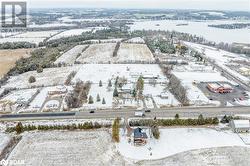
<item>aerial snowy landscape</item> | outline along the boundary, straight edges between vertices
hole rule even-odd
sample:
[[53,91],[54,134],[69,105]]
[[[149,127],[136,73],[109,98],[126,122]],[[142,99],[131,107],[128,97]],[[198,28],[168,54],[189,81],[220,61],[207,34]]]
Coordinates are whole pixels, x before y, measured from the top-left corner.
[[9,7],[20,6],[22,14],[13,16],[5,10],[6,3],[1,3],[2,12],[0,26],[0,165],[44,166],[61,166],[76,165],[83,166],[109,165],[197,166],[248,166],[250,161],[250,23],[249,0],[219,0],[215,3],[211,0],[185,0],[171,1],[157,0],[153,1],[139,0],[130,1],[100,0],[89,1],[85,0],[29,1],[22,3],[8,2]]

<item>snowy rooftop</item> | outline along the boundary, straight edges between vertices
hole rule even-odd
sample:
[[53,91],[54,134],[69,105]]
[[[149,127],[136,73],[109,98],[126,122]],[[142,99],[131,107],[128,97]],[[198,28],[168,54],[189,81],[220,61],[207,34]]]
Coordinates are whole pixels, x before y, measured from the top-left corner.
[[233,121],[235,128],[250,128],[250,124],[249,120],[233,120]]

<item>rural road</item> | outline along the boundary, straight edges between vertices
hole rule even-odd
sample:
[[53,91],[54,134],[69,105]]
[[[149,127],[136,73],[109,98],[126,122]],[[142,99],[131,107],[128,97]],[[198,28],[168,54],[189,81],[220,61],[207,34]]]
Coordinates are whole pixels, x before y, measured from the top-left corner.
[[[41,113],[19,114],[8,114],[0,115],[0,121],[25,120],[43,120],[66,119],[87,119],[102,118],[104,119],[120,117],[127,118],[134,117],[134,112],[137,110],[131,109],[123,109],[119,110],[98,110],[94,112],[96,113],[89,113],[89,111],[73,112],[68,112],[46,113]],[[190,118],[196,118],[201,114],[205,117],[215,117],[227,115],[244,114],[250,114],[250,107],[185,107],[181,108],[177,108],[159,109],[152,109],[150,113],[146,113],[146,118],[149,117],[164,117],[174,117],[177,112],[181,116],[179,117]]]

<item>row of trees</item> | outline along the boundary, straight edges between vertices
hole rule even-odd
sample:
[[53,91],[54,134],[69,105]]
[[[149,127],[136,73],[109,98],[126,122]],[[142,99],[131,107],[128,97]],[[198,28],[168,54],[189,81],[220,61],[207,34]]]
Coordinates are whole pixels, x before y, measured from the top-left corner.
[[174,118],[176,119],[159,119],[153,120],[149,119],[131,120],[129,123],[130,126],[149,126],[153,124],[153,123],[157,123],[157,125],[162,126],[192,126],[209,125],[216,125],[220,122],[219,121],[217,117],[213,118],[205,118],[201,115],[196,119],[190,119],[192,118],[184,119],[180,119],[178,114],[178,116]]
[[27,42],[6,42],[1,44],[0,45],[0,49],[12,49],[27,48],[35,48],[36,46],[36,44]]
[[106,124],[104,125],[97,122],[93,123],[92,122],[88,122],[77,124],[59,125],[37,125],[39,126],[31,125],[22,125],[21,121],[20,123],[19,121],[16,126],[11,127],[7,127],[6,132],[17,132],[15,133],[19,134],[26,131],[41,130],[75,130],[79,129],[83,130],[88,129],[97,129],[103,127],[112,127],[108,124]]
[[170,92],[175,96],[177,100],[181,102],[184,106],[188,106],[189,105],[189,101],[187,96],[187,92],[185,88],[181,83],[181,82],[175,75],[171,74],[168,76],[169,80],[169,84],[168,84]]

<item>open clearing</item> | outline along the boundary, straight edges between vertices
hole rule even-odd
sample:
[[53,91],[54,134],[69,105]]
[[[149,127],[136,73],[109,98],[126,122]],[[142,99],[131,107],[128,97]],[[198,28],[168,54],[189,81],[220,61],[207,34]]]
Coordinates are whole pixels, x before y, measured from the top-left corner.
[[5,74],[13,67],[15,66],[15,62],[19,59],[23,57],[24,58],[26,58],[30,56],[30,52],[34,49],[16,49],[12,50],[0,50],[0,78]]
[[116,44],[117,43],[109,43],[107,44],[96,44],[90,45],[90,47],[85,51],[82,54],[77,60],[77,62],[84,63],[107,63],[112,61],[112,58],[113,54]]
[[148,45],[142,44],[134,44],[122,43],[119,49],[117,57],[116,56],[117,60],[115,61],[120,62],[154,62],[154,58],[153,55],[147,46]]
[[11,160],[25,160],[25,166],[38,166],[65,165],[110,165],[115,164],[119,165],[123,164],[119,162],[118,154],[114,153],[115,146],[111,144],[111,137],[107,130],[93,131],[77,131],[73,132],[65,131],[38,132],[34,133],[29,133],[25,134],[20,142],[11,153],[8,159]]
[[155,61],[153,55],[149,49],[145,44],[135,44],[121,43],[120,47],[117,53],[117,56],[113,57],[113,53],[115,49],[116,45],[116,43],[105,43],[103,44],[96,44],[90,45],[90,47],[85,51],[82,54],[77,60],[77,62],[82,63],[126,63],[133,62],[131,63],[138,62],[145,62],[150,63]]
[[[44,69],[42,73],[37,73],[37,71],[31,71],[21,74],[17,76],[13,76],[8,80],[6,85],[2,86],[5,88],[29,88],[38,86],[48,86],[59,85],[63,85],[68,76],[72,71],[76,71],[78,70],[78,66],[74,66],[72,67],[68,67],[54,68],[50,68]],[[32,83],[28,83],[30,82],[28,81],[30,76],[34,76],[36,78],[36,82]]]
[[101,79],[103,83],[107,83],[109,79],[114,80],[115,80],[117,76],[121,78],[124,77],[128,80],[128,83],[132,83],[136,82],[139,77],[144,75],[150,77],[158,77],[157,81],[162,83],[167,81],[167,79],[163,74],[159,66],[154,64],[84,64],[86,65],[81,65],[81,67],[77,73],[73,80],[73,82],[74,82],[78,81],[76,80],[89,81],[93,83],[98,83]]
[[62,64],[68,64],[73,65],[78,55],[82,53],[82,51],[88,46],[86,45],[78,45],[74,47],[73,48],[66,52],[57,59],[54,63],[57,64],[61,63]]
[[23,33],[13,36],[5,38],[0,39],[0,43],[11,42],[27,42],[34,43],[38,45],[39,43],[44,41],[46,39],[58,33],[59,31],[53,30],[55,31],[41,31],[27,32]]

